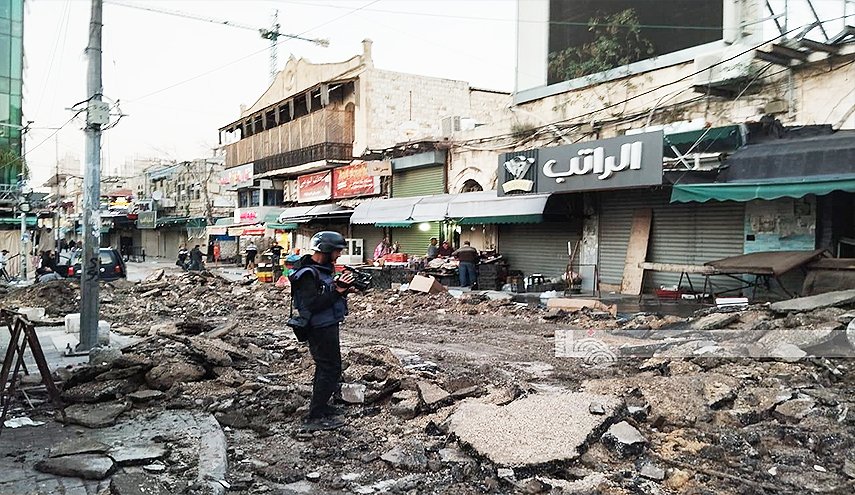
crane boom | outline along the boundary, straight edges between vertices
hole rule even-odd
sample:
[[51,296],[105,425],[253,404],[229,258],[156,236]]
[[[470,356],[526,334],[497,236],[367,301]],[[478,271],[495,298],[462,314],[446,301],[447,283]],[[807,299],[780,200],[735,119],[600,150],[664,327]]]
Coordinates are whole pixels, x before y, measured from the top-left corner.
[[292,39],[296,40],[309,42],[318,46],[329,47],[329,40],[325,39],[308,38],[295,34],[283,33],[279,31],[279,25],[277,20],[278,12],[274,16],[274,22],[271,28],[257,28],[226,20],[211,18],[188,13],[176,10],[172,10],[156,8],[128,3],[114,0],[104,0],[104,3],[129,8],[157,13],[179,17],[258,32],[262,39],[270,40],[271,78],[275,77],[276,69],[275,65],[277,57],[276,52],[276,47],[280,38]]

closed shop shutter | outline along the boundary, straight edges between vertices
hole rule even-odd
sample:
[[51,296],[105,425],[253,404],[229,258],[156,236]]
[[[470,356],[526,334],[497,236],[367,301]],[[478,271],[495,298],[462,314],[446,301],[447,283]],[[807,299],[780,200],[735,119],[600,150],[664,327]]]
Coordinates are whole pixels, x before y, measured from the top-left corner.
[[[664,263],[700,265],[713,260],[743,254],[744,232],[744,204],[735,202],[681,203],[669,204],[670,190],[652,191],[646,189],[605,193],[601,195],[599,225],[599,265],[600,282],[619,285],[622,279],[634,210],[642,208],[653,208],[653,219],[647,257],[647,261]],[[679,283],[680,273],[648,272],[645,276],[645,287],[649,289],[664,285],[671,286]],[[716,279],[717,284],[725,285],[724,280]]]
[[508,261],[510,269],[522,271],[526,276],[538,272],[548,278],[560,277],[566,271],[566,267],[569,260],[568,251],[568,242],[574,244],[581,239],[581,220],[576,219],[563,222],[548,222],[536,224],[508,224],[499,226],[498,245],[499,252]]
[[413,169],[395,171],[392,180],[392,197],[408,197],[441,194],[445,193],[444,174],[444,166],[430,166]]
[[372,225],[351,225],[351,238],[363,239],[364,257],[365,261],[373,257],[374,248],[380,243],[383,238],[384,231],[383,228],[375,227]]
[[429,230],[425,231],[420,230],[417,225],[407,228],[392,228],[391,242],[400,244],[399,252],[406,253],[415,256],[425,256],[429,242],[432,237],[440,238],[440,223],[431,221]]

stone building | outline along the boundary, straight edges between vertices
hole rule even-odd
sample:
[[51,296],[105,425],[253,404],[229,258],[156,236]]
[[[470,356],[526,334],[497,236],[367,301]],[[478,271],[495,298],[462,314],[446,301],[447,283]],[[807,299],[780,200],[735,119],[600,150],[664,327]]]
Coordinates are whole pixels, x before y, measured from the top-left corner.
[[[319,64],[292,57],[268,89],[251,107],[242,108],[238,119],[220,129],[220,140],[225,152],[225,182],[238,193],[238,209],[231,225],[222,224],[208,230],[211,236],[225,242],[267,237],[290,247],[306,247],[311,234],[325,228],[339,229],[373,247],[385,233],[374,226],[349,226],[350,208],[367,198],[389,195],[396,189],[442,193],[459,186],[446,175],[446,154],[434,144],[460,128],[473,128],[490,122],[510,101],[509,94],[472,88],[465,82],[383,70],[373,66],[371,41],[365,40],[362,53],[343,62]],[[401,155],[426,153],[398,171],[393,165],[377,172],[384,159],[395,155]],[[421,243],[424,231],[407,242]]]

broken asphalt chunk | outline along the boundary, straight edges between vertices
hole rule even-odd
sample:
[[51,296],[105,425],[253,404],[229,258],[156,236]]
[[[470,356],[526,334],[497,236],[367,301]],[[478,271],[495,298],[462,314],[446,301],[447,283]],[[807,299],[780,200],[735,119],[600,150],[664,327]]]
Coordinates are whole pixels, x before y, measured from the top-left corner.
[[36,470],[42,472],[62,476],[66,476],[94,480],[101,480],[112,474],[116,467],[114,462],[111,458],[101,454],[80,454],[46,459],[39,462],[34,466]]
[[620,457],[626,457],[640,454],[645,448],[647,441],[636,428],[625,421],[621,421],[608,429],[601,439],[606,446],[617,453]]

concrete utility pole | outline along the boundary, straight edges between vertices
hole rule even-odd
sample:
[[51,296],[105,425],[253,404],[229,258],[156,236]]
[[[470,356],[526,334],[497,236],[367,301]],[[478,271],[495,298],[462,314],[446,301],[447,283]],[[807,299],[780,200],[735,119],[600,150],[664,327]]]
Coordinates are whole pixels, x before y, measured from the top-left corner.
[[103,92],[101,70],[102,54],[101,45],[103,0],[92,0],[88,45],[85,52],[88,60],[87,81],[87,105],[84,183],[83,212],[83,250],[81,282],[81,309],[80,342],[76,351],[85,352],[97,345],[98,339],[99,303],[99,283],[100,261],[99,253],[101,229],[100,210],[100,144],[101,126],[109,122],[109,108],[101,100]]

